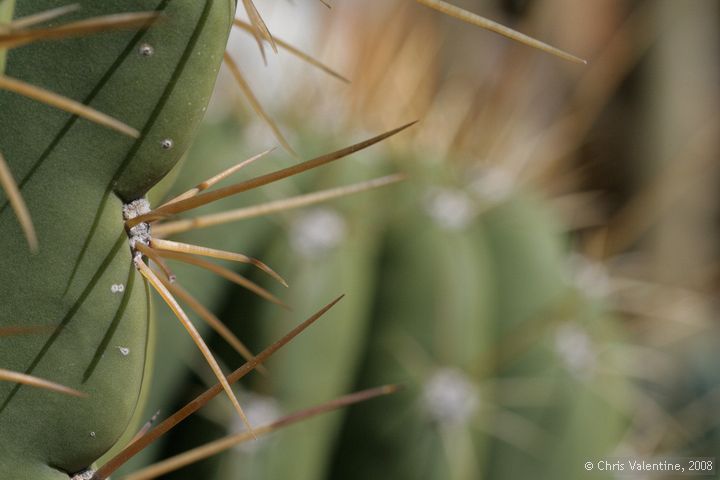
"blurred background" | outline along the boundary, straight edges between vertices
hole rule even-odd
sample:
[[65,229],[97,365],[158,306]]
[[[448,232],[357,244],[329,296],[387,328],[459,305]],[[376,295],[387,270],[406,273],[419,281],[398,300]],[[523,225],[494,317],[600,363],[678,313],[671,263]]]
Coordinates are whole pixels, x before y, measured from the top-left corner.
[[[242,252],[262,259],[287,279],[291,288],[274,287],[268,277],[248,269],[238,270],[291,306],[290,312],[201,269],[173,264],[179,281],[256,353],[341,293],[348,296],[316,325],[269,361],[267,375],[254,373],[243,379],[239,397],[255,426],[355,390],[388,383],[403,383],[403,392],[298,424],[163,477],[175,479],[321,480],[326,479],[547,479],[614,478],[611,473],[585,472],[583,464],[605,458],[720,457],[720,332],[717,307],[718,275],[720,4],[715,0],[453,0],[453,4],[481,14],[589,60],[588,66],[569,63],[448,17],[410,0],[332,0],[330,10],[317,1],[257,1],[272,34],[309,54],[350,80],[348,84],[281,50],[277,55],[266,45],[267,65],[251,35],[238,28],[228,47],[252,89],[297,156],[280,149],[240,173],[241,178],[268,172],[351,144],[416,119],[419,123],[396,137],[328,167],[206,207],[199,214],[224,211],[402,172],[409,176],[404,182],[318,205],[174,235],[183,241]],[[175,178],[175,194],[244,159],[280,143],[270,127],[256,115],[226,69],[197,141]],[[216,381],[171,313],[156,303],[159,345],[153,385],[141,423],[159,410],[162,419]],[[243,429],[225,398],[219,398],[126,468],[127,472]],[[222,338],[207,330],[206,339],[228,370],[244,361]]]

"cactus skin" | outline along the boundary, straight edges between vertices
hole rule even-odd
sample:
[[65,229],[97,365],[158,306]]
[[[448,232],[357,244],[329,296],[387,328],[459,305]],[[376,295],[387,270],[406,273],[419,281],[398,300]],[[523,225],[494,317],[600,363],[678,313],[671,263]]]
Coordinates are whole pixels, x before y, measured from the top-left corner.
[[[542,201],[524,193],[516,193],[505,202],[488,210],[460,232],[445,231],[430,223],[419,208],[399,210],[389,232],[378,283],[378,295],[366,361],[358,381],[359,385],[390,381],[407,383],[406,391],[379,406],[358,406],[351,409],[330,478],[375,478],[468,480],[478,478],[579,478],[585,457],[609,454],[622,437],[626,421],[622,413],[601,397],[604,391],[623,392],[625,379],[595,373],[588,383],[570,374],[554,350],[557,321],[564,320],[585,328],[598,343],[613,339],[613,329],[602,309],[583,298],[567,281],[565,252],[561,230]],[[442,421],[430,414],[424,395],[433,372],[447,368],[460,373],[478,389],[477,413],[461,422]],[[527,441],[538,457],[487,433],[487,426],[503,427],[497,419],[496,405],[539,425],[547,434],[548,441]],[[551,393],[546,403],[527,408],[505,406],[494,381],[531,378],[544,381]],[[417,191],[409,196],[419,203],[424,195]],[[507,338],[522,338],[520,349]],[[438,172],[420,177],[444,177]]]
[[[480,365],[481,354],[488,349],[494,335],[494,283],[490,253],[482,226],[476,223],[459,230],[444,229],[431,220],[423,210],[423,202],[428,191],[422,178],[442,177],[442,172],[415,172],[415,178],[409,182],[422,187],[407,188],[404,204],[395,210],[382,257],[376,297],[372,332],[364,366],[358,382],[363,385],[382,380],[404,383],[406,389],[379,408],[369,405],[352,409],[341,440],[342,444],[331,478],[359,479],[376,477],[406,479],[462,479],[479,478],[479,463],[483,461],[482,449],[454,449],[443,443],[443,438],[453,437],[460,442],[471,436],[470,427],[462,425],[444,432],[434,423],[422,403],[424,382],[435,373],[434,368],[453,368],[472,376]],[[463,450],[470,455],[461,455]]]
[[[234,0],[141,0],[122,2],[83,2],[75,19],[128,11],[162,11],[163,19],[145,30],[106,33],[78,39],[39,43],[9,52],[6,74],[84,102],[141,130],[141,137],[136,140],[15,95],[0,92],[0,146],[23,187],[23,194],[35,221],[41,244],[39,255],[29,255],[7,201],[0,202],[0,252],[0,325],[50,325],[51,333],[4,340],[0,355],[1,366],[42,376],[86,392],[89,398],[77,399],[10,384],[0,384],[0,477],[27,479],[55,479],[86,469],[118,440],[136,409],[143,379],[150,324],[149,292],[132,265],[121,213],[122,203],[140,197],[176,163],[192,138],[193,131],[203,114],[219,68],[235,8]],[[16,17],[64,5],[56,0],[43,0],[17,4]],[[154,55],[142,56],[140,45],[152,44]],[[113,284],[125,285],[123,294],[110,291]],[[172,139],[172,149],[162,149],[164,139]]]
[[[620,442],[627,426],[624,412],[617,409],[617,403],[602,397],[610,391],[618,399],[627,393],[627,380],[619,375],[587,372],[587,379],[573,374],[555,351],[556,332],[565,324],[571,324],[585,331],[594,344],[591,348],[598,352],[618,339],[614,322],[603,306],[592,302],[568,282],[567,261],[559,225],[544,203],[536,197],[525,193],[518,194],[483,217],[493,253],[498,289],[499,338],[527,330],[534,332],[527,335],[533,341],[525,351],[503,369],[500,378],[527,377],[542,379],[553,389],[553,395],[539,408],[523,408],[515,411],[545,429],[553,441],[543,443],[536,456],[519,454],[518,449],[496,441],[490,454],[489,478],[498,478],[531,476],[538,479],[579,478],[586,474],[583,468],[584,459],[611,454]],[[598,478],[610,478],[611,474],[595,473]],[[612,365],[612,359],[606,356],[603,362]]]
[[[360,197],[292,213],[293,222],[286,238],[279,238],[262,258],[274,257],[272,263],[287,272],[290,288],[288,300],[293,309],[304,311],[321,302],[344,292],[350,293],[343,303],[329,317],[321,329],[305,337],[305,349],[290,349],[267,364],[273,375],[271,393],[279,402],[283,412],[290,412],[324,398],[334,398],[350,391],[360,362],[370,323],[374,280],[377,274],[377,258],[382,227],[378,217],[381,211],[379,190]],[[258,461],[243,463],[241,470],[253,468],[264,473],[264,478],[292,478],[299,480],[326,478],[334,442],[339,432],[343,414],[334,414],[298,426],[281,434],[263,453],[261,466]],[[343,222],[345,226],[336,246],[320,247],[318,252],[309,252],[297,247],[297,226],[319,212]],[[334,184],[348,184],[378,175],[378,166],[366,166],[353,158],[322,173]],[[258,324],[264,344],[279,335],[286,322],[278,308],[266,304],[259,315]],[[304,187],[311,191],[328,187],[315,180],[314,185]],[[315,230],[322,232],[322,225],[315,225]]]

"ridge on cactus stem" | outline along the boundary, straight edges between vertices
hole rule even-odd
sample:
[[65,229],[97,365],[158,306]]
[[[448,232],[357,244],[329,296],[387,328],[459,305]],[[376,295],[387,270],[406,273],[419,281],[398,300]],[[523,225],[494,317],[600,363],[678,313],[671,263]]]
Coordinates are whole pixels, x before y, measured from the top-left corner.
[[[196,398],[118,453],[95,472],[92,480],[105,480],[119,468],[130,459],[204,406],[223,391],[221,384],[217,384]],[[226,377],[229,384],[235,383],[265,362],[279,350],[295,339],[296,337],[319,319],[339,302],[343,299],[344,295],[341,295],[315,313],[265,349],[249,361]]]
[[[111,30],[129,28],[139,25],[144,25],[157,18],[157,13],[130,13],[93,18],[84,21],[71,23],[53,28],[30,29],[38,24],[53,20],[78,10],[79,4],[71,4],[13,20],[9,23],[0,25],[0,54],[5,55],[6,51],[41,40],[53,40]],[[11,91],[84,118],[136,138],[140,132],[124,123],[88,106],[52,92],[3,75],[0,62],[0,89]],[[17,184],[13,178],[6,161],[0,154],[0,186],[8,196],[8,201],[15,212],[24,232],[31,252],[36,252],[38,248],[38,241],[31,217]]]
[[189,144],[212,91],[234,15],[233,0],[191,1],[187,0],[119,2],[41,0],[15,3],[15,23],[0,29],[0,49],[10,50],[0,80],[0,149],[13,172],[33,220],[41,248],[32,256],[23,245],[5,194],[0,212],[0,227],[3,231],[0,294],[2,328],[13,318],[21,318],[23,327],[47,318],[55,324],[46,334],[13,338],[14,348],[0,351],[1,368],[49,380],[88,395],[82,399],[0,382],[0,475],[21,479],[50,480],[84,471],[119,441],[139,406],[147,386],[146,355],[154,350],[150,283],[141,282],[123,231],[122,205],[141,196],[177,162]]
[[[220,439],[162,461],[127,476],[122,480],[148,480],[174,471],[201,460],[215,455],[253,439],[249,433],[245,432]],[[401,388],[397,385],[386,385],[352,393],[316,406],[301,410],[281,418],[273,422],[256,428],[255,433],[265,435],[297,423],[325,413],[383,396],[394,394]]]

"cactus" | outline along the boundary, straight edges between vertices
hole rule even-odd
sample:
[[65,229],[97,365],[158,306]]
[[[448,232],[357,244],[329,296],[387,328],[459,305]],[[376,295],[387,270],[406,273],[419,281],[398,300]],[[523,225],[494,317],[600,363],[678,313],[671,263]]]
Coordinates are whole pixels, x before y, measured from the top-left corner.
[[[252,436],[252,429],[222,370],[175,297],[194,304],[173,281],[164,259],[189,260],[187,255],[203,255],[251,264],[283,282],[271,268],[251,257],[151,236],[149,224],[171,216],[326,164],[374,144],[405,129],[409,124],[352,146],[279,171],[207,193],[202,192],[211,182],[152,209],[144,196],[173,169],[192,142],[197,127],[204,114],[222,59],[234,66],[224,51],[237,3],[229,0],[166,0],[133,2],[133,12],[145,11],[140,28],[136,17],[121,30],[87,34],[101,29],[91,20],[125,12],[124,7],[82,0],[79,9],[67,8],[57,0],[18,4],[13,14],[18,19],[42,12],[56,12],[35,20],[50,23],[48,28],[25,38],[2,59],[5,70],[0,95],[0,149],[12,169],[27,209],[12,201],[13,190],[4,183],[7,195],[0,207],[1,250],[0,319],[3,324],[48,327],[51,333],[12,337],[0,353],[0,366],[25,375],[51,379],[71,393],[82,392],[86,397],[67,396],[10,382],[0,383],[0,473],[17,478],[49,479],[86,476],[97,459],[133,431],[148,377],[148,356],[154,354],[151,286],[160,294],[191,335],[219,381],[213,395],[224,390]],[[337,395],[347,388],[360,352],[345,351],[339,341],[332,355],[346,354],[335,371],[328,370],[328,394]],[[356,269],[368,265],[378,246],[375,236],[358,236],[343,259]],[[243,1],[259,44],[276,44],[250,0]],[[366,328],[368,313],[362,311],[359,295],[346,345]],[[458,355],[467,361],[467,339],[460,338],[465,328],[484,329],[484,324],[465,324],[461,315],[452,330],[462,347]],[[290,381],[314,366],[310,363],[298,370],[279,368],[281,379],[291,392],[305,388]],[[334,425],[329,426],[314,446],[308,444],[313,459],[325,456]],[[345,267],[342,263],[327,265],[317,273],[331,285]],[[372,270],[353,278],[359,291],[370,292]],[[36,243],[28,227],[28,209],[41,246],[35,255],[25,244],[26,236],[33,251]],[[11,0],[3,0],[0,12],[7,20],[13,7]],[[262,361],[246,351],[250,371]],[[310,477],[323,469],[319,461],[305,473]],[[62,9],[61,28],[53,28]],[[445,2],[420,2],[436,8]],[[368,223],[352,226],[364,232]],[[109,468],[96,475],[106,479]],[[231,68],[239,82],[238,68]]]
[[[343,427],[341,415],[307,424],[248,451],[232,453],[223,463],[229,472],[244,471],[248,478],[273,478],[291,470],[297,478],[363,478],[392,475],[401,478],[466,478],[511,476],[521,471],[547,478],[568,478],[578,475],[585,457],[609,452],[626,429],[625,413],[602,394],[604,390],[623,394],[626,381],[594,371],[593,356],[618,337],[604,307],[589,299],[569,281],[568,253],[562,229],[541,198],[525,191],[511,192],[497,204],[458,181],[453,169],[424,162],[404,163],[411,179],[400,191],[378,192],[361,209],[360,220],[335,206],[302,212],[282,222],[288,232],[269,244],[263,256],[289,274],[290,285],[303,286],[307,296],[289,302],[295,306],[309,302],[343,272],[352,272],[356,293],[365,291],[374,307],[371,311],[362,304],[346,304],[336,332],[331,328],[308,339],[306,349],[281,356],[270,363],[271,377],[254,382],[255,391],[275,398],[280,412],[290,410],[323,391],[340,394],[349,389],[348,380],[359,374],[358,387],[387,382],[406,382],[407,390],[381,405],[355,407]],[[259,299],[254,307],[245,299],[231,302],[230,317],[241,318],[244,311],[259,312],[257,321],[232,325],[237,334],[260,331],[261,338],[275,338],[280,311]],[[334,172],[333,179],[367,175],[367,165],[350,162]],[[567,350],[567,336],[587,338],[588,351],[579,355]],[[225,479],[215,464],[193,470],[193,475]],[[535,392],[525,398],[505,394],[512,389]],[[338,359],[330,366],[313,365],[308,356],[323,362],[328,358]],[[515,405],[535,397],[542,399],[539,405]],[[229,290],[216,309],[237,295]],[[526,438],[511,435],[513,428],[526,432]],[[364,353],[351,340],[367,343]],[[441,393],[454,388],[462,393],[455,396]],[[596,432],[593,439],[583,438],[586,431]],[[338,457],[328,446],[339,445]],[[320,354],[334,348],[343,353]],[[305,230],[302,226],[315,222],[316,227]],[[303,186],[318,188],[317,180]]]
[[[332,476],[352,479],[386,475],[403,479],[454,479],[535,477],[540,478],[574,478],[582,474],[583,459],[612,451],[626,429],[624,412],[608,402],[603,391],[623,392],[624,380],[594,372],[593,359],[562,356],[562,334],[588,335],[588,357],[616,338],[612,326],[595,327],[602,312],[568,283],[562,235],[540,200],[518,192],[494,207],[474,198],[472,190],[437,185],[426,188],[429,197],[420,190],[406,196],[412,200],[393,214],[379,275],[374,318],[366,358],[358,384],[406,379],[408,389],[379,408],[374,404],[352,408],[342,436]],[[593,431],[593,440],[586,438],[587,431]],[[509,391],[534,393],[509,395]],[[592,389],[590,381],[603,386]],[[568,419],[567,428],[558,418]],[[426,174],[422,178],[440,177]]]
[[[127,427],[138,402],[150,339],[150,293],[133,267],[123,224],[123,203],[140,197],[171,168],[188,146],[212,89],[233,16],[234,4],[219,2],[150,2],[133,6],[164,12],[163,20],[142,29],[31,45],[9,52],[6,74],[83,102],[141,128],[143,134],[136,140],[10,93],[1,93],[2,149],[19,178],[40,239],[47,239],[37,255],[30,255],[18,234],[10,210],[4,207],[0,221],[3,232],[1,269],[4,277],[0,289],[3,323],[13,319],[24,324],[53,326],[52,334],[17,338],[13,349],[3,348],[0,363],[14,370],[45,377],[89,394],[83,399],[55,396],[6,383],[0,387],[1,471],[16,478],[58,478],[85,470],[117,441]],[[84,1],[80,14],[84,18],[117,12],[119,7]],[[59,6],[56,1],[17,5],[17,17]]]
[[[51,89],[68,97],[87,97],[86,102],[143,126],[139,140],[128,139],[11,95],[2,100],[12,107],[4,110],[3,124],[37,137],[39,146],[4,138],[3,148],[11,158],[23,159],[13,166],[23,173],[24,194],[30,206],[49,198],[54,201],[36,217],[39,234],[61,241],[62,248],[54,247],[34,256],[20,250],[19,235],[7,237],[3,248],[10,252],[1,268],[9,273],[1,294],[7,300],[3,318],[62,318],[51,336],[22,344],[25,356],[15,356],[7,362],[10,367],[30,373],[49,371],[69,357],[76,369],[67,369],[61,379],[68,385],[82,385],[92,399],[92,405],[58,399],[49,407],[46,398],[7,383],[4,404],[5,455],[2,468],[13,475],[40,478],[38,471],[80,473],[117,441],[135,411],[141,387],[150,327],[149,291],[137,279],[136,267],[165,297],[189,330],[194,327],[165,289],[173,287],[160,280],[134,252],[153,253],[129,225],[130,250],[122,223],[143,215],[144,200],[137,200],[175,164],[191,140],[191,131],[203,113],[219,64],[233,14],[231,6],[212,1],[204,5],[177,2],[170,5],[162,4],[163,20],[133,34],[117,34],[101,43],[84,38],[25,48],[11,54],[8,73],[31,83],[52,84]],[[68,64],[59,66],[55,84],[36,65],[53,57],[64,59]],[[311,167],[334,160],[383,139],[386,135],[306,164]],[[20,290],[45,298],[37,313],[28,312]],[[35,441],[49,421],[64,418],[55,436],[45,434],[46,442]],[[89,60],[96,66],[95,77],[83,75],[76,62],[86,65]],[[44,415],[33,416],[37,423],[30,425],[20,419],[28,416],[28,409],[42,410]],[[79,438],[71,449],[62,440],[69,432]],[[66,181],[78,183],[78,188],[68,189],[61,172],[71,172]],[[48,125],[43,133],[37,128],[38,118],[47,118]],[[241,409],[227,383],[223,384],[242,417]],[[195,337],[209,361],[214,361],[201,339]],[[23,111],[22,118],[10,118],[10,111]],[[96,14],[100,6],[89,7],[83,13]],[[72,215],[89,209],[95,216]],[[100,265],[87,265],[89,259],[100,258]],[[139,85],[137,75],[153,80]],[[10,212],[5,208],[3,221],[10,223]],[[167,57],[161,56],[157,48],[167,48]],[[289,169],[278,178],[301,170]],[[154,69],[148,61],[159,59]],[[114,103],[119,96],[129,102]],[[221,382],[226,382],[215,364]],[[229,255],[243,261],[245,256]],[[50,181],[53,187],[41,188]],[[66,77],[76,70],[75,78]]]
[[[273,374],[269,380],[256,382],[256,388],[278,399],[280,411],[292,411],[319,398],[331,398],[349,392],[359,363],[371,316],[370,308],[377,268],[377,258],[382,227],[378,224],[379,196],[365,194],[360,199],[305,209],[286,223],[286,234],[279,236],[262,257],[273,258],[273,264],[283,265],[283,270],[292,273],[288,279],[291,285],[296,285],[288,303],[304,310],[323,299],[335,294],[339,284],[354,294],[333,312],[333,317],[324,328],[305,339],[307,350],[291,350],[267,364]],[[330,456],[342,415],[333,415],[296,427],[269,445],[263,452],[263,477],[307,479],[325,478],[329,467],[327,460]],[[275,338],[278,334],[280,312],[268,306],[260,306],[256,324],[261,339]],[[378,166],[364,166],[359,162],[349,162],[329,172],[334,182],[348,183],[352,179],[371,176]],[[316,179],[309,188],[318,190],[321,186]],[[315,352],[311,357],[307,351]]]

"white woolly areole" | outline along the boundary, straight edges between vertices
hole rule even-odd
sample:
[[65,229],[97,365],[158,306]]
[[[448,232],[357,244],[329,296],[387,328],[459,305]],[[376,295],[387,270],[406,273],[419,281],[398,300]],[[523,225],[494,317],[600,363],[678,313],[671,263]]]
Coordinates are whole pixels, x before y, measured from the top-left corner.
[[592,340],[586,331],[582,328],[573,324],[566,324],[559,327],[555,334],[555,350],[566,366],[572,373],[578,376],[586,376],[591,374],[597,362],[596,354]]
[[452,425],[459,425],[467,423],[475,414],[480,405],[480,393],[478,388],[464,372],[455,368],[442,368],[433,373],[423,386],[422,401],[426,410],[434,420],[441,424]]
[[[248,419],[252,425],[265,425],[277,421],[282,415],[282,410],[279,402],[272,397],[262,395],[253,393],[249,393],[243,400],[243,406]],[[242,443],[235,446],[235,450],[247,454],[255,454],[268,444],[272,437],[261,437],[253,441]],[[230,427],[231,433],[235,434],[247,431],[244,424],[237,417],[237,415],[233,415],[233,420]]]
[[[139,242],[149,246],[151,238],[151,228],[149,223],[142,222],[138,224],[127,231],[130,246],[134,253],[136,242]],[[123,205],[122,209],[123,215],[123,219],[126,221],[148,213],[152,210],[147,199],[144,197]]]
[[314,209],[301,215],[292,225],[290,235],[290,243],[294,251],[308,258],[317,258],[337,247],[346,239],[348,227],[343,216],[333,209],[323,207]]
[[71,480],[91,480],[96,471],[93,470],[86,470],[86,471],[79,473],[74,476],[73,476]]
[[471,223],[476,215],[477,211],[472,198],[462,190],[458,189],[442,188],[430,188],[425,197],[425,212],[439,227],[445,230],[460,231],[468,227]]
[[479,198],[492,203],[499,203],[504,201],[511,196],[516,186],[517,179],[513,173],[507,170],[496,167],[489,167],[482,170],[480,173],[472,182],[471,188],[477,194]]

